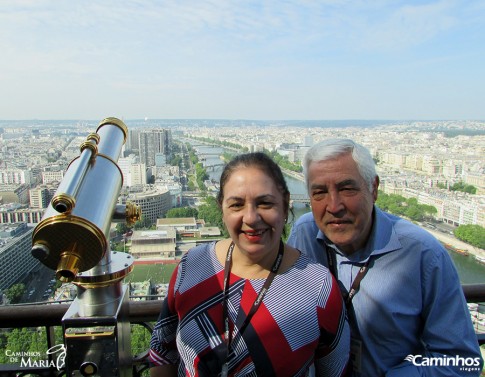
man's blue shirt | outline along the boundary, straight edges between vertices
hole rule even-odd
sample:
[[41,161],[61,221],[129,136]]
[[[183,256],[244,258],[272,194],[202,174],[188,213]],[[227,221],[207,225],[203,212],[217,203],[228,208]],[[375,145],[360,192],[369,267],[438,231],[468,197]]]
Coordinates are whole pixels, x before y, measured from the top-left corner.
[[[366,247],[348,257],[337,250],[318,228],[311,212],[301,216],[292,228],[288,243],[309,255],[322,264],[328,266],[327,256],[332,255],[336,258],[336,277],[347,293],[360,268],[370,258],[368,271],[364,277],[349,309],[349,320],[352,330],[355,369],[354,375],[367,377],[382,376],[479,376],[483,366],[478,344],[457,272],[449,255],[435,237],[412,223],[384,212],[375,207],[373,227]],[[465,366],[466,362],[480,365]],[[433,362],[435,366],[424,365]]]

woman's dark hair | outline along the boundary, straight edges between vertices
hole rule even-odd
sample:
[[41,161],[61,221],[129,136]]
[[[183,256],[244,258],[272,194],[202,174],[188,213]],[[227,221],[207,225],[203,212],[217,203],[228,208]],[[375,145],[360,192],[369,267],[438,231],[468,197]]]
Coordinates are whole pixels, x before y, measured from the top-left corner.
[[248,167],[254,167],[259,169],[272,179],[282,194],[284,210],[288,216],[289,208],[290,193],[289,191],[286,182],[279,166],[266,154],[259,152],[252,153],[248,153],[235,156],[224,168],[220,178],[220,189],[217,198],[218,203],[222,208],[224,186],[234,171],[241,166]]

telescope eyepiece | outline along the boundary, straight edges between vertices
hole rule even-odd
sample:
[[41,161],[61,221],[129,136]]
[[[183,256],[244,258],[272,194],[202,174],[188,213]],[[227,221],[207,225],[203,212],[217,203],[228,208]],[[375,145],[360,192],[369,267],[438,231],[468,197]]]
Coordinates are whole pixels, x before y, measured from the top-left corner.
[[75,206],[76,202],[75,198],[67,194],[63,193],[56,195],[52,200],[52,205],[55,210],[59,213],[67,213],[72,211]]
[[76,275],[73,271],[65,269],[63,270],[57,270],[56,273],[56,278],[60,281],[64,283],[70,282],[73,281],[76,276]]
[[55,210],[60,213],[64,213],[67,212],[68,208],[66,204],[64,203],[57,203],[55,207]]
[[70,251],[66,251],[61,254],[59,263],[58,264],[56,272],[56,278],[62,282],[69,282],[73,281],[79,271],[79,267],[81,263],[80,257],[76,254]]

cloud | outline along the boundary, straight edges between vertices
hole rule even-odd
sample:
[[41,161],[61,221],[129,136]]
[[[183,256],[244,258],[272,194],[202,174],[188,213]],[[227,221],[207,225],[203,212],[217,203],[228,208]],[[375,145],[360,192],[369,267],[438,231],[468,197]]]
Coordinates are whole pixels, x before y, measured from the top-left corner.
[[[362,106],[362,94],[369,93],[370,99],[379,97],[372,89],[394,93],[390,88],[406,88],[423,85],[433,75],[433,83],[442,80],[441,76],[430,71],[436,64],[440,65],[444,80],[449,80],[465,58],[483,62],[482,44],[484,36],[481,25],[485,11],[482,1],[438,0],[434,1],[402,0],[247,0],[174,0],[158,1],[138,0],[59,2],[36,0],[18,2],[0,3],[0,61],[1,97],[6,98],[5,109],[25,106],[44,94],[43,105],[48,106],[48,102],[66,103],[65,92],[72,92],[73,101],[93,103],[100,108],[108,95],[117,96],[126,108],[147,108],[133,102],[147,94],[151,96],[152,110],[143,111],[155,115],[157,97],[170,102],[172,113],[190,111],[187,103],[200,110],[204,106],[215,113],[218,107],[237,111],[238,104],[246,104],[243,111],[264,113],[266,104],[271,104],[273,114],[280,109],[300,108],[300,118],[323,102],[330,108],[341,109]],[[353,103],[349,100],[348,90],[358,94]],[[331,93],[341,93],[333,101]],[[472,72],[477,76],[478,63]],[[460,73],[460,81],[468,80]],[[480,84],[476,79],[469,86]],[[269,118],[280,118],[277,113]]]
[[413,5],[405,5],[385,11],[380,17],[368,19],[355,30],[359,31],[361,47],[374,50],[399,50],[411,48],[422,44],[435,38],[444,33],[448,32],[458,25],[460,22],[454,13],[455,9],[453,2],[447,1],[442,1],[434,3]]

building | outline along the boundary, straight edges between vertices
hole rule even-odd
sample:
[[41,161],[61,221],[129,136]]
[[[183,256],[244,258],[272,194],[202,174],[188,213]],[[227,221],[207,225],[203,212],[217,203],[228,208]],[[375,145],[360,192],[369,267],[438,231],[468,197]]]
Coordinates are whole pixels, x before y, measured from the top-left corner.
[[186,218],[161,218],[157,219],[156,226],[157,230],[174,229],[180,237],[196,237],[198,234],[198,225],[196,219],[193,217]]
[[158,167],[166,165],[167,161],[167,158],[165,154],[163,153],[156,153],[155,156],[155,165]]
[[44,213],[45,209],[37,208],[39,209],[32,209],[26,208],[18,203],[12,203],[8,205],[2,205],[0,208],[0,224],[7,224],[22,223],[35,224],[40,222]]
[[61,182],[64,177],[64,170],[45,170],[41,172],[42,179],[42,183],[45,185],[53,183],[56,183],[57,185]]
[[171,134],[170,130],[162,129],[154,129],[150,130],[144,130],[140,132],[139,137],[139,150],[140,162],[145,164],[147,166],[156,166],[156,161],[157,155],[161,154],[166,156],[170,153],[171,145]]
[[381,189],[387,194],[396,194],[401,195],[406,198],[416,198],[420,204],[424,204],[434,206],[437,210],[436,219],[456,226],[474,224],[485,227],[485,204],[479,201],[475,201],[467,200],[465,194],[456,192],[449,194],[444,193],[442,190],[430,188],[424,190],[404,186],[403,182],[399,183],[387,180],[382,182]]
[[167,218],[157,219],[157,223],[156,226],[157,230],[161,230],[174,229],[177,235],[181,238],[197,238],[220,237],[221,233],[220,229],[217,227],[205,227],[205,221],[201,219],[196,219],[193,217],[186,218]]
[[130,187],[131,185],[131,168],[132,164],[136,164],[138,161],[138,157],[134,154],[130,154],[129,156],[125,157],[120,157],[118,160],[118,166],[120,169],[122,173],[123,179],[123,186]]
[[201,239],[202,238],[210,238],[219,237],[221,236],[221,232],[219,228],[217,227],[205,227],[205,226],[199,229]]
[[128,135],[125,146],[125,149],[131,151],[139,151],[139,139],[141,131],[140,129],[129,129]]
[[132,164],[130,167],[130,172],[128,178],[127,186],[130,186],[143,185],[147,184],[147,172],[146,165],[142,163],[135,163],[137,164]]
[[308,135],[304,135],[303,140],[302,146],[306,147],[310,147],[314,145],[313,136],[310,134],[306,134]]
[[123,177],[123,186],[128,187],[147,184],[147,169],[146,164],[139,163],[139,159],[135,154],[131,154],[127,157],[121,158],[118,161],[118,165],[122,173]]
[[9,184],[22,185],[20,184],[30,185],[32,180],[31,173],[29,170],[15,169],[7,168],[5,169],[0,169],[0,184]]
[[48,187],[44,185],[34,188],[29,190],[29,196],[30,208],[38,208],[42,209],[47,208],[54,194],[52,190]]
[[17,283],[21,282],[28,272],[32,270],[40,261],[32,257],[31,252],[33,227],[30,227],[25,223],[16,224],[0,225],[0,290],[4,290]]
[[150,259],[155,260],[159,259],[174,258],[176,254],[176,233],[174,229],[154,230],[150,230],[134,231],[131,240],[131,244],[130,253],[137,259]]
[[0,203],[5,204],[10,203],[14,203],[29,204],[29,186],[25,184],[0,184]]
[[464,177],[464,182],[469,185],[472,185],[477,188],[477,195],[485,195],[485,176],[484,174],[472,173],[467,173]]
[[148,219],[153,223],[156,223],[157,219],[163,217],[168,210],[172,208],[171,203],[172,202],[169,190],[163,190],[154,186],[144,186],[139,188],[139,191],[130,191],[129,194],[121,199],[122,204],[129,201],[139,206],[141,210],[142,216]]

